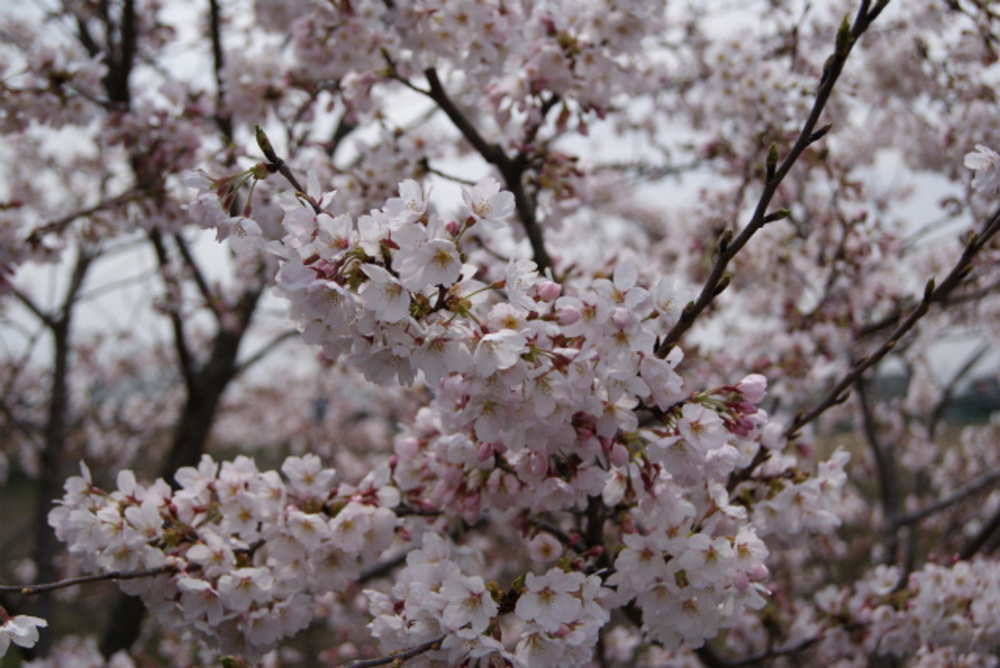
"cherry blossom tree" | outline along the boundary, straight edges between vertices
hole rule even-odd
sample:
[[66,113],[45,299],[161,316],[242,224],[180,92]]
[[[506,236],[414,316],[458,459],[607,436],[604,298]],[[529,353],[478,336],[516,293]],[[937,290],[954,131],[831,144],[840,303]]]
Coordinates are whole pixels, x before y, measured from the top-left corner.
[[[988,356],[1000,322],[997,81],[1000,17],[986,1],[778,0],[734,13],[726,4],[594,0],[59,1],[3,13],[0,115],[5,176],[0,194],[0,296],[5,336],[0,473],[30,488],[35,507],[10,515],[33,548],[0,556],[0,651],[31,666],[501,666],[998,665],[1000,620],[1000,421],[959,427],[945,420],[948,403]],[[139,289],[142,308],[116,326],[87,327],[102,296]],[[95,591],[110,613],[105,624],[68,628],[58,613]],[[882,387],[890,369],[905,370],[907,391],[894,396]],[[145,258],[137,275],[121,270],[125,257]],[[971,342],[960,355],[944,345],[959,336]],[[47,296],[32,278],[51,267]]]

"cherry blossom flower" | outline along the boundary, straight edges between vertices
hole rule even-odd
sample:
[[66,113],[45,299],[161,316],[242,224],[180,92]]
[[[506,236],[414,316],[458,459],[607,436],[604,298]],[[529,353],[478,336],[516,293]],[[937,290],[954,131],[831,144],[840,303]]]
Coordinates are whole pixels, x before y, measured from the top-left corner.
[[462,194],[463,200],[469,208],[471,217],[475,220],[495,229],[503,226],[505,220],[514,212],[515,204],[515,199],[513,194],[507,191],[501,191],[499,183],[491,178],[484,178],[470,189],[463,186]]
[[518,617],[525,621],[534,622],[548,632],[556,632],[561,625],[570,623],[577,619],[582,612],[582,601],[576,596],[584,579],[583,573],[565,572],[558,569],[552,569],[540,577],[529,572],[525,581],[525,590],[518,600],[515,610]]
[[972,182],[973,189],[980,192],[994,192],[1000,185],[1000,155],[994,150],[982,145],[976,145],[976,151],[965,154],[964,163],[966,167],[975,171],[975,176]]
[[454,243],[444,239],[432,239],[420,245],[415,252],[408,254],[402,262],[395,263],[400,275],[400,282],[409,289],[417,290],[427,286],[441,285],[449,288],[460,279],[462,268],[462,262]]
[[491,375],[497,371],[510,368],[517,362],[526,342],[525,336],[509,329],[485,335],[479,342],[473,355],[473,362],[478,376],[483,377]]
[[486,589],[482,578],[477,576],[468,577],[457,574],[441,584],[440,593],[449,602],[442,613],[442,621],[449,630],[463,637],[470,637],[482,634],[500,608]]
[[39,641],[39,628],[48,627],[47,621],[37,617],[22,615],[17,615],[9,618],[4,611],[3,616],[7,619],[0,628],[0,658],[7,653],[11,642],[22,648],[31,648]]
[[361,269],[371,280],[363,285],[359,291],[361,296],[365,300],[365,304],[379,320],[390,323],[398,322],[408,316],[410,303],[410,294],[389,272],[379,266],[366,264]]

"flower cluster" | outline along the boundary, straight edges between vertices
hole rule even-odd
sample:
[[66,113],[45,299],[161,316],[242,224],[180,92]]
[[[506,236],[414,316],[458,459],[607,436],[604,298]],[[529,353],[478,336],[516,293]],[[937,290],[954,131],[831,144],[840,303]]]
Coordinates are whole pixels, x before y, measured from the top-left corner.
[[[617,3],[612,7],[601,1],[561,0],[546,3],[455,0],[425,0],[392,6],[373,0],[362,0],[343,7],[321,3],[305,3],[299,18],[292,24],[294,52],[304,76],[318,80],[339,80],[349,90],[357,79],[383,78],[388,59],[395,73],[408,77],[431,68],[464,70],[467,80],[481,82],[488,91],[489,103],[501,128],[525,112],[532,123],[540,120],[538,97],[543,90],[578,102],[583,108],[604,110],[613,96],[642,89],[656,80],[649,72],[656,67],[640,48],[643,37],[664,27],[664,2]],[[646,77],[624,75],[642,72]],[[567,118],[571,107],[563,106]]]
[[99,55],[87,55],[79,48],[64,44],[53,44],[36,35],[30,35],[30,42],[33,46],[26,58],[21,71],[16,71],[17,59],[10,53],[5,51],[5,64],[0,66],[0,76],[4,80],[0,87],[0,106],[4,113],[0,114],[0,134],[11,134],[25,131],[33,122],[55,128],[66,126],[85,126],[95,118],[95,107],[88,101],[102,97],[101,80],[107,73],[107,68]]
[[816,636],[818,656],[830,664],[840,661],[866,662],[872,654],[913,659],[912,666],[960,665],[967,666],[997,666],[996,653],[1000,647],[1000,567],[993,561],[978,559],[973,561],[958,561],[948,567],[930,562],[902,583],[899,567],[881,565],[871,570],[851,588],[827,587],[815,593],[812,611],[803,603],[803,614],[797,630],[801,636]]
[[[448,541],[433,533],[424,536],[423,548],[409,553],[406,568],[401,571],[390,595],[366,590],[374,620],[371,624],[372,633],[387,650],[406,649],[441,638],[441,649],[427,654],[426,659],[444,661],[449,665],[458,665],[469,659],[487,661],[502,660],[529,668],[554,665],[580,666],[589,664],[600,628],[609,620],[609,613],[601,602],[602,582],[599,576],[554,568],[539,576],[529,572],[523,579],[523,587],[504,594],[494,582],[486,583],[478,576],[466,576],[459,565],[451,559],[451,547]],[[514,653],[504,650],[497,614],[510,611],[510,599],[517,599],[512,611],[522,625]]]
[[[591,497],[631,513],[620,533],[622,548],[598,615],[554,622],[540,609],[535,583],[551,601],[561,592],[578,601],[587,599],[581,573],[529,577],[516,613],[532,625],[518,651],[537,663],[585,660],[608,609],[635,600],[644,613],[647,633],[666,646],[699,645],[746,610],[763,606],[766,550],[753,523],[767,532],[770,513],[796,511],[796,530],[830,530],[837,519],[822,507],[840,492],[844,479],[840,454],[816,476],[772,484],[760,498],[728,489],[732,474],[750,464],[763,447],[781,450],[782,438],[762,431],[768,415],[756,406],[765,397],[766,379],[754,374],[733,385],[688,393],[676,368],[683,356],[679,348],[663,358],[655,354],[656,333],[676,321],[677,305],[672,280],[645,284],[635,264],[620,261],[611,276],[572,275],[560,283],[539,274],[531,261],[513,259],[500,271],[471,261],[468,239],[483,227],[499,227],[514,211],[514,197],[489,178],[464,191],[460,217],[447,223],[437,216],[417,182],[404,181],[384,207],[358,218],[326,210],[336,194],[306,196],[287,202],[281,240],[266,241],[255,222],[244,217],[232,229],[230,240],[237,253],[262,249],[281,258],[276,281],[304,338],[335,358],[346,353],[371,381],[381,384],[425,382],[435,389],[431,402],[396,439],[391,481],[412,506],[433,509],[474,523],[481,515],[539,514],[584,509]],[[400,588],[394,599],[372,593],[377,618],[372,631],[389,651],[430,641],[443,631],[468,653],[502,651],[485,634],[498,606],[478,575],[445,582],[444,573],[430,588],[438,598]],[[232,196],[231,188],[207,187],[232,180],[201,181],[200,203]],[[761,474],[781,479],[795,459],[774,455]],[[558,642],[558,653],[551,636],[564,626],[575,629],[577,643]],[[448,602],[461,599],[470,618],[459,618]]]
[[392,509],[399,501],[398,491],[386,484],[385,469],[377,470],[356,486],[333,484],[335,470],[323,468],[317,456],[288,457],[282,466],[285,479],[275,471],[259,471],[252,460],[244,456],[220,466],[205,455],[197,468],[183,468],[175,475],[180,489],[172,490],[162,479],[149,486],[139,485],[130,470],[119,473],[116,490],[108,493],[96,488],[86,467],[81,465],[81,476],[67,480],[65,497],[50,515],[50,524],[88,572],[147,572],[149,577],[121,581],[122,590],[142,597],[145,605],[161,618],[195,631],[227,651],[253,659],[307,626],[312,617],[313,595],[342,590],[360,573],[361,564],[371,562],[393,544],[398,520]]

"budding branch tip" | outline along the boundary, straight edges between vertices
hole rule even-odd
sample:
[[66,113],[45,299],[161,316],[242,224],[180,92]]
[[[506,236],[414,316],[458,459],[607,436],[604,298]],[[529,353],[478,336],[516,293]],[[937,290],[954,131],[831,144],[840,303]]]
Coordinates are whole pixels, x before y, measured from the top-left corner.
[[719,283],[713,291],[713,295],[717,296],[727,289],[731,281],[731,276],[727,274],[723,276]]
[[827,124],[812,133],[809,138],[809,142],[812,143],[817,141],[827,134],[832,128],[833,124],[828,122]]
[[258,123],[254,127],[256,141],[259,147],[266,157],[273,162],[276,160],[276,155],[270,142],[269,139],[263,129]]
[[728,247],[732,240],[733,236],[733,232],[731,229],[727,229],[723,234],[719,244],[719,250],[720,254],[724,252]]
[[846,55],[850,48],[851,44],[851,25],[846,14],[838,30],[836,40],[836,53],[839,55]]
[[769,223],[786,218],[790,215],[790,211],[787,209],[779,209],[764,216],[763,221],[765,223]]

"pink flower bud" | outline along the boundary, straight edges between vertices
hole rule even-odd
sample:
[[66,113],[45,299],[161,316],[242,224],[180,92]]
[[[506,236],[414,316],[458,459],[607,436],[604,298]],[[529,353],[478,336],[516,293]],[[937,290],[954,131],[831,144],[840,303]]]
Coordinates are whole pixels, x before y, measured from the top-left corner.
[[629,460],[629,456],[628,449],[622,445],[616,443],[612,448],[609,454],[609,460],[613,466],[623,467],[627,465]]
[[582,316],[580,310],[574,307],[566,307],[559,310],[558,315],[558,321],[561,326],[569,326],[579,321]]
[[614,324],[619,330],[623,330],[632,324],[634,317],[628,310],[621,307],[618,307],[613,310],[611,319]]
[[551,302],[560,296],[562,288],[561,285],[552,281],[544,281],[537,286],[537,296],[539,300],[546,302]]
[[744,378],[737,384],[736,389],[747,401],[756,404],[763,400],[766,392],[767,383],[767,379],[763,376],[759,374],[750,374]]

